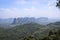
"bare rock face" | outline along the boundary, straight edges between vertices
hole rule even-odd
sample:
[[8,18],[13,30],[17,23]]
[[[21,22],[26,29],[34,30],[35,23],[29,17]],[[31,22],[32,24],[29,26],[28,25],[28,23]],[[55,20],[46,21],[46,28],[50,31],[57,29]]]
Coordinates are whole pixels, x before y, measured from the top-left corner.
[[21,24],[32,23],[36,23],[41,24],[39,23],[43,24],[46,24],[48,22],[48,18],[44,17],[36,18],[32,17],[28,18],[30,17],[25,17],[23,18],[14,18],[14,19],[12,23],[13,24]]

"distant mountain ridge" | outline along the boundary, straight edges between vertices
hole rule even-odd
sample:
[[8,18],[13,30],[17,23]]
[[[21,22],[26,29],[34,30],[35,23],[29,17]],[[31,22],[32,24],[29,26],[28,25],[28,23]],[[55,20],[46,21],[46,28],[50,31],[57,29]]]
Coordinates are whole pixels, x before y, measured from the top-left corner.
[[0,18],[0,24],[11,24],[13,22],[13,18],[8,18],[4,19]]
[[52,19],[45,17],[36,18],[34,17],[20,17],[16,18],[11,18],[1,19],[0,17],[0,24],[5,24],[3,25],[7,24],[11,25],[9,24],[15,24],[13,25],[17,24],[21,24],[32,23],[45,24],[43,25],[55,22],[60,21],[60,19]]
[[44,24],[48,23],[48,18],[44,17],[36,18],[33,17],[29,18],[30,17],[26,17],[22,18],[14,18],[14,20],[12,24],[21,24],[32,23]]

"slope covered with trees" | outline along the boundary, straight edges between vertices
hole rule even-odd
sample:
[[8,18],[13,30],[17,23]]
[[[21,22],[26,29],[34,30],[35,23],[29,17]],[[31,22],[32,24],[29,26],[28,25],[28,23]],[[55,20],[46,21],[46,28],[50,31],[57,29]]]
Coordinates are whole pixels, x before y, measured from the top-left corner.
[[46,25],[41,25],[36,23],[32,23],[20,25],[16,25],[16,26],[9,29],[7,29],[0,27],[0,40],[58,40],[56,39],[60,40],[60,29],[59,31],[60,27],[60,23],[58,22],[54,23],[53,23]]

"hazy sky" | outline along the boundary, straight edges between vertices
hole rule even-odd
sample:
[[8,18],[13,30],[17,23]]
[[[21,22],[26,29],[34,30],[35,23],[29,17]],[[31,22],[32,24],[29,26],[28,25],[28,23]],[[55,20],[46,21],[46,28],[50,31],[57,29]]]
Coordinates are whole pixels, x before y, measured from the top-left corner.
[[19,17],[43,17],[56,18],[60,18],[60,16],[59,9],[55,7],[56,3],[56,0],[0,0],[0,18],[6,18]]

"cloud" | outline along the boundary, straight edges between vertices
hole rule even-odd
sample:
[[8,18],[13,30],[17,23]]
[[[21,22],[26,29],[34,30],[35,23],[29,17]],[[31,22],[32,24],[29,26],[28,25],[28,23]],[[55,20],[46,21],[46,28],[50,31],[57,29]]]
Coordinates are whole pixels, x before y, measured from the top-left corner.
[[24,1],[16,1],[16,4],[26,4],[28,2]]
[[16,4],[20,4],[18,5],[23,4],[21,5],[28,4],[35,5],[39,4],[37,0],[17,0],[13,3]]
[[[9,8],[11,9],[7,8],[0,8],[0,17],[4,18],[5,16],[5,18],[12,17],[27,17],[25,16],[30,17],[44,17],[55,18],[59,18],[60,16],[59,11],[57,9],[56,11],[54,7],[48,8],[39,9],[33,6],[30,8],[24,8],[20,9],[16,8]],[[44,10],[43,11],[43,9],[44,9]]]
[[5,17],[9,18],[7,17],[12,17],[16,16],[17,11],[19,11],[15,8],[9,8],[11,9],[7,8],[0,8],[0,17],[3,17],[1,18]]
[[32,4],[35,5],[39,4],[39,2],[37,1],[32,1]]
[[[13,2],[17,5],[18,3],[19,9],[18,7],[14,8],[15,7],[11,8],[0,8],[0,17],[4,17],[2,18],[6,17],[4,18],[11,17],[27,17],[25,16],[32,17],[44,17],[55,18],[59,18],[60,17],[60,13],[59,12],[55,6],[55,1],[49,0],[50,1],[46,0],[41,0],[43,1],[39,0],[17,0]],[[24,5],[22,7],[20,7],[20,5]],[[25,5],[23,4],[28,4],[30,5]],[[25,8],[25,6],[26,6],[26,7]],[[37,7],[36,8],[36,6],[37,6]]]
[[[58,11],[55,7],[47,8],[48,7],[41,9],[36,8],[34,7],[29,8],[31,9],[27,8],[24,9],[26,15],[26,12],[29,16],[30,14],[30,17],[44,17],[55,18],[59,18],[60,16],[59,9]],[[44,10],[43,11],[43,9],[44,9]]]
[[25,4],[30,3],[26,0],[17,0],[13,3],[16,4]]

